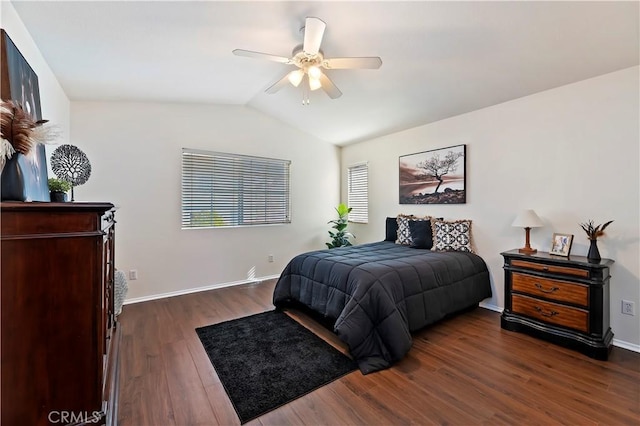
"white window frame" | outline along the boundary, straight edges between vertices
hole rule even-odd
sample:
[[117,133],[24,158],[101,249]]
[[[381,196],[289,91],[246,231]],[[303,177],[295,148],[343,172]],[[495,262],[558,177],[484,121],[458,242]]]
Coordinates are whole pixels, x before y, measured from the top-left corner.
[[183,229],[220,228],[283,224],[290,223],[290,161],[286,160],[182,148],[181,224]]
[[362,162],[348,166],[347,175],[347,183],[348,205],[352,210],[349,214],[348,221],[355,223],[368,223],[368,162]]

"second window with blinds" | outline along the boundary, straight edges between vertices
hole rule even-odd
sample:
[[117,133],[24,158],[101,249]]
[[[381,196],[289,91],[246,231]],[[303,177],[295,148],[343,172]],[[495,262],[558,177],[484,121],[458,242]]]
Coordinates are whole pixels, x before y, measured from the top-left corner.
[[182,229],[277,224],[290,223],[290,183],[289,175],[290,161],[225,153],[196,150],[184,148],[182,152]]
[[351,222],[362,223],[368,223],[368,163],[360,163],[348,167],[348,206],[352,208],[352,210],[349,214],[348,220]]

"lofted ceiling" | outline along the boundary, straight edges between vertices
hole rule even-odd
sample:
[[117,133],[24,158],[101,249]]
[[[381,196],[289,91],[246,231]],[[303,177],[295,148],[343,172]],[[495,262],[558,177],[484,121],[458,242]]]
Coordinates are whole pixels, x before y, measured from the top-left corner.
[[[639,64],[639,2],[481,2],[383,1],[379,2],[205,1],[12,1],[13,5],[71,101],[81,100],[174,102],[246,105],[325,141],[341,146],[421,125]],[[383,64],[379,70],[331,70],[326,73],[344,94],[334,101],[321,91],[311,92],[309,106],[302,106],[302,90],[289,85],[274,95],[264,91],[294,67],[278,63],[234,56],[231,51],[237,48],[287,56],[304,38],[300,30],[307,15],[325,20],[327,27],[321,47],[326,57],[381,56]]]

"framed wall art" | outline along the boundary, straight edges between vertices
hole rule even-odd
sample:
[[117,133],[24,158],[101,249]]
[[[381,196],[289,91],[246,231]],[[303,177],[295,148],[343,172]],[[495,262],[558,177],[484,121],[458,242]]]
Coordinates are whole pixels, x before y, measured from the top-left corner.
[[[36,121],[42,119],[41,112],[38,77],[6,32],[2,29],[0,33],[0,53],[1,57],[0,78],[0,98],[4,100],[14,100]],[[2,169],[1,182],[1,199],[16,201],[50,201],[47,179],[48,175],[45,148],[43,144],[38,143],[27,156],[17,152],[8,160]]]
[[573,238],[573,234],[568,234],[554,233],[552,237],[552,243],[551,247],[550,254],[555,255],[561,256],[568,257],[570,253]]
[[466,144],[401,156],[399,158],[399,204],[466,204]]

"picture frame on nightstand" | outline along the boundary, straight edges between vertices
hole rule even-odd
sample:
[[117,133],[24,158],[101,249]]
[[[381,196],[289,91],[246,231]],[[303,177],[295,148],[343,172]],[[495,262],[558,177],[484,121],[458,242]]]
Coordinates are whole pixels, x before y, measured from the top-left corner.
[[553,255],[561,256],[565,257],[569,257],[570,252],[573,238],[573,234],[554,233],[552,237],[551,249],[549,253]]

